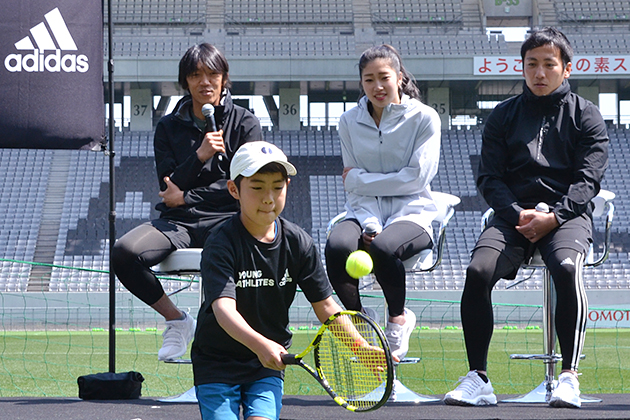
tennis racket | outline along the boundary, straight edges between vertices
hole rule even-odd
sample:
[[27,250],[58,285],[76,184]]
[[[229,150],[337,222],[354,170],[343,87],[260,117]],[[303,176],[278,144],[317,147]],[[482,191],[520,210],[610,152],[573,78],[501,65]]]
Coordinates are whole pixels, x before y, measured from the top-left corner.
[[[349,410],[359,412],[375,410],[387,402],[393,389],[394,373],[393,359],[386,339],[381,329],[371,319],[357,311],[343,311],[331,316],[322,326],[309,346],[299,354],[284,354],[282,360],[287,365],[297,365],[303,368],[319,382],[336,403]],[[304,358],[311,353],[313,357],[315,368],[305,363]]]

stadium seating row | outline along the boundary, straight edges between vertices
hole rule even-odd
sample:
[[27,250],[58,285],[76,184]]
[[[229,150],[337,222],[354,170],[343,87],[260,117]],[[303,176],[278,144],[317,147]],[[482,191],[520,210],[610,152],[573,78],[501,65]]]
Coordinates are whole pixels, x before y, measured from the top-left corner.
[[345,56],[352,56],[356,54],[355,37],[346,35],[317,35],[306,37],[294,38],[296,37],[272,35],[263,37],[246,35],[248,36],[226,36],[225,41],[225,51],[228,56]]
[[[114,56],[180,56],[187,47],[202,40],[209,41],[225,49],[228,56],[320,56],[357,55],[365,44],[387,42],[399,48],[404,55],[444,55],[505,54],[510,50],[503,36],[487,36],[482,25],[469,24],[464,17],[463,5],[473,9],[474,21],[482,22],[480,2],[453,0],[435,2],[427,0],[390,2],[382,0],[366,0],[362,2],[323,0],[314,1],[296,0],[249,0],[234,2],[215,0],[198,1],[188,0],[112,0],[112,19],[118,29],[114,34]],[[576,54],[626,54],[628,50],[630,7],[629,2],[603,2],[584,0],[553,0],[553,22],[558,22],[573,41]],[[366,32],[361,29],[366,15],[373,32]],[[222,23],[219,27],[212,16],[217,16]]]
[[[263,37],[259,35],[228,35],[222,39],[221,44],[227,56],[232,57],[263,56],[311,56],[354,56],[359,53],[355,35],[341,34],[329,34],[298,37],[288,34],[284,35],[278,34],[267,35]],[[394,46],[405,56],[428,56],[432,55],[459,56],[466,56],[483,54],[498,55],[510,53],[510,48],[503,35],[489,37],[483,34],[429,34],[425,35],[415,34],[377,33],[373,40],[375,44],[386,43]],[[190,45],[203,41],[203,37],[184,35],[158,35],[152,36],[118,37],[114,39],[114,55],[120,57],[153,57],[157,56],[180,57]],[[625,55],[630,49],[630,34],[596,34],[568,33],[576,54],[580,55],[605,54],[618,54]]]
[[256,24],[260,23],[269,24],[282,24],[305,23],[311,24],[344,23],[349,23],[353,21],[352,3],[343,1],[327,0],[312,1],[298,0],[245,0],[236,2],[225,2],[225,13],[226,21],[241,24]]
[[462,22],[461,1],[454,1],[452,0],[437,2],[427,0],[417,1],[405,0],[392,3],[392,2],[381,0],[372,0],[370,4],[372,16],[372,22],[377,23],[400,23],[455,22]]
[[[246,0],[235,2],[224,2],[224,15],[226,24],[248,25],[253,24],[310,24],[353,23],[355,10],[351,1],[320,0],[316,1],[294,0]],[[113,20],[116,24],[129,25],[205,25],[208,2],[187,0],[112,0]],[[399,24],[415,23],[462,22],[462,2],[453,0],[435,2],[427,0],[415,1],[406,0],[394,2],[379,0],[372,0],[368,2],[372,22],[376,24],[384,23]],[[592,0],[554,0],[553,5],[559,21],[565,23],[580,21],[629,21],[630,11],[627,2],[604,2]]]
[[[189,25],[193,24],[205,26],[206,18],[206,2],[191,0],[110,0],[112,5],[112,21],[117,24],[148,25]],[[105,8],[108,8],[108,0],[105,0]]]
[[623,2],[606,2],[591,0],[570,1],[564,0],[555,0],[554,3],[558,16],[559,21],[581,21],[585,20],[596,21],[626,21],[630,20],[630,12],[628,9],[628,4]]

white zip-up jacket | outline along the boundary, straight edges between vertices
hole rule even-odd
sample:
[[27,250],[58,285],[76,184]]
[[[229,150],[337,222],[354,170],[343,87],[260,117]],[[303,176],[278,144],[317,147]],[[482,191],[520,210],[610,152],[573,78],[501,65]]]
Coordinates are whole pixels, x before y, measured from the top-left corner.
[[365,96],[360,99],[358,106],[347,111],[340,117],[339,130],[344,168],[354,168],[348,172],[344,184],[347,195],[346,209],[348,218],[356,218],[364,229],[368,223],[376,223],[383,228],[394,222],[405,220],[416,223],[432,235],[431,223],[438,212],[431,195],[430,183],[437,173],[440,155],[441,129],[440,117],[434,109],[404,94],[400,104],[390,104],[384,109],[379,128],[368,111],[368,100]]

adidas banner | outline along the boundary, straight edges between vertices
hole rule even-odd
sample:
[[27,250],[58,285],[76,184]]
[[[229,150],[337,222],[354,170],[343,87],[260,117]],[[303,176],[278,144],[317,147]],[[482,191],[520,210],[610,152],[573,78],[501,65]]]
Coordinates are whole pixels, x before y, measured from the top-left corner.
[[77,149],[91,149],[104,140],[105,126],[103,83],[103,25],[101,0],[1,0],[0,5],[0,148]]

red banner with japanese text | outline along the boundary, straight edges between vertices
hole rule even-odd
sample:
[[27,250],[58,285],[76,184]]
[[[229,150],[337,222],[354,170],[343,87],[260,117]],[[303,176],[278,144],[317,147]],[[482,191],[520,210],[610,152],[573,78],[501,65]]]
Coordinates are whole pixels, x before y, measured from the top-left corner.
[[[572,75],[597,75],[626,76],[630,75],[630,55],[590,55],[586,56],[574,56],[572,63]],[[522,75],[522,60],[520,56],[479,56],[474,58],[474,75],[492,77]]]

